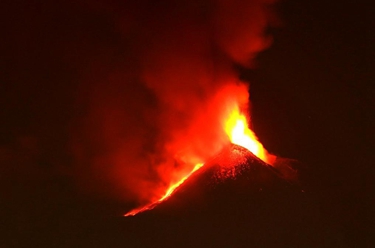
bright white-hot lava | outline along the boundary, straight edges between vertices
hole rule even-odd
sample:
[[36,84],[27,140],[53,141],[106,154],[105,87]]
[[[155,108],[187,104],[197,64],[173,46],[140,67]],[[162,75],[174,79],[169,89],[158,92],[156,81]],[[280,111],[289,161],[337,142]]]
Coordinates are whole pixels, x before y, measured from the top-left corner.
[[245,148],[251,152],[256,156],[268,164],[272,164],[275,158],[275,156],[268,153],[263,146],[258,140],[258,139],[252,130],[248,126],[248,122],[246,116],[240,112],[238,108],[235,108],[227,120],[225,124],[225,133],[229,136],[231,143],[241,146]]

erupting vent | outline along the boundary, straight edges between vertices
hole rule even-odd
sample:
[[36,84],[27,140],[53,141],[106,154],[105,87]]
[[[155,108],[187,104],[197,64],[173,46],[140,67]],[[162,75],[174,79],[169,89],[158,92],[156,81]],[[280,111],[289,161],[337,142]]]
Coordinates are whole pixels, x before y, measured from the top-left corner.
[[[248,122],[246,116],[240,112],[239,108],[237,107],[233,110],[225,121],[224,129],[229,139],[232,143],[240,146],[249,151],[257,157],[262,160],[266,163],[270,164],[274,162],[275,156],[271,155],[266,151],[261,143],[257,139],[254,133],[248,126]],[[155,201],[148,204],[139,208],[134,209],[125,214],[125,216],[133,216],[141,212],[152,209],[160,203],[166,200],[174,193],[176,189],[184,183],[186,179],[187,179],[203,166],[204,166],[204,163],[197,163],[191,172],[184,176],[177,182],[169,186],[164,195]],[[228,172],[231,169],[226,168],[224,171]],[[232,167],[236,167],[235,163]]]

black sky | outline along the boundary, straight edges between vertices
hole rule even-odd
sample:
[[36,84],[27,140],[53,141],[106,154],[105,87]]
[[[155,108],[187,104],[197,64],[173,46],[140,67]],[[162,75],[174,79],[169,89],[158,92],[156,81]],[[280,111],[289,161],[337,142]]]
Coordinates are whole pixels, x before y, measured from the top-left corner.
[[[85,10],[79,4],[43,3],[36,1],[6,1],[1,4],[2,39],[1,44],[0,102],[1,106],[0,119],[0,247],[119,247],[127,247],[128,239],[121,240],[121,232],[135,223],[124,222],[120,215],[128,210],[129,205],[100,193],[87,193],[85,185],[77,184],[76,178],[71,176],[72,156],[69,150],[69,139],[75,120],[87,112],[77,99],[85,99],[85,95],[77,96],[77,92],[82,92],[80,82],[82,75],[93,75],[99,82],[101,73],[123,61],[117,50],[125,49],[124,55],[131,53],[131,41],[126,41],[129,46],[122,48],[123,37],[113,28],[113,24],[126,26],[126,22],[117,14],[127,10],[115,11],[123,6],[115,1],[105,4],[95,1]],[[308,196],[306,211],[317,211],[322,222],[316,225],[332,232],[342,247],[370,247],[373,242],[370,237],[374,230],[374,211],[372,206],[374,182],[372,178],[374,159],[374,87],[370,67],[373,62],[370,25],[369,9],[344,0],[338,3],[323,1],[300,1],[290,0],[276,5],[280,18],[280,27],[269,29],[274,38],[273,46],[258,55],[256,69],[239,68],[243,79],[250,81],[250,96],[252,104],[252,119],[255,131],[267,149],[278,156],[298,159],[302,165],[301,174],[302,187]],[[98,68],[94,61],[99,61],[107,67],[93,73],[90,68]],[[226,202],[225,196],[218,196],[217,201]],[[288,200],[301,202],[299,198],[291,196]],[[315,243],[310,247],[325,247],[324,244]],[[115,244],[110,242],[112,233],[116,240]],[[163,221],[158,215],[153,221]],[[139,231],[133,233],[144,239]],[[258,244],[245,244],[256,248]],[[91,242],[95,238],[101,242]]]
[[[372,161],[374,108],[372,78],[370,72],[371,57],[370,52],[370,20],[366,19],[368,12],[357,4],[345,1],[339,4],[316,1],[312,3],[299,3],[291,1],[284,5],[285,28],[275,32],[275,44],[260,57],[260,69],[256,73],[257,83],[252,84],[254,106],[259,102],[259,112],[255,106],[254,116],[259,115],[259,132],[265,132],[264,127],[272,124],[271,118],[280,117],[266,130],[273,130],[264,136],[272,147],[277,142],[278,149],[286,153],[284,156],[297,158],[308,166],[308,174],[306,180],[317,198],[321,211],[338,223],[349,245],[360,246],[367,234],[371,233],[373,218],[370,196],[373,188],[370,178],[373,172],[371,168]],[[257,96],[256,91],[262,92]]]

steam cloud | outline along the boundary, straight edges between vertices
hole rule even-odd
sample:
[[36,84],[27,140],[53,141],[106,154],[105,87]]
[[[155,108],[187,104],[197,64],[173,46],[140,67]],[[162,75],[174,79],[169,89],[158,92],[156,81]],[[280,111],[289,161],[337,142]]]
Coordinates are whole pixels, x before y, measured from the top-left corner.
[[76,70],[76,75],[66,87],[73,89],[76,100],[72,107],[74,114],[70,121],[68,146],[72,153],[72,165],[69,169],[81,186],[125,199],[145,203],[156,197],[160,197],[160,190],[165,188],[182,173],[190,171],[196,163],[205,161],[222,149],[229,141],[223,132],[223,116],[234,103],[244,108],[248,107],[248,85],[240,81],[234,65],[250,66],[256,54],[269,45],[270,40],[264,33],[270,18],[270,8],[275,0],[221,0],[115,1],[81,1],[75,3],[61,3],[64,7],[52,7],[58,12],[71,14],[65,33],[58,36],[61,52],[52,53]]

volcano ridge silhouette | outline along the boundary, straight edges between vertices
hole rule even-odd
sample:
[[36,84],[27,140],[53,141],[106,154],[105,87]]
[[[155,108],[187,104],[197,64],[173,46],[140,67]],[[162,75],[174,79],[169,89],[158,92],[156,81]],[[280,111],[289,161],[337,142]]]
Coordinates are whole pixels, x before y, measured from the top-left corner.
[[189,177],[169,198],[157,205],[151,210],[140,213],[132,217],[126,217],[121,224],[123,233],[129,242],[129,247],[314,247],[324,238],[319,213],[310,199],[297,184],[293,184],[283,178],[282,174],[278,170],[262,161],[244,148],[235,145],[231,145]]
[[264,190],[275,190],[279,191],[283,188],[289,188],[294,187],[287,181],[283,180],[282,175],[273,167],[265,163],[248,150],[238,145],[231,144],[215,157],[194,173],[181,185],[175,191],[171,196],[164,201],[156,205],[152,211],[164,214],[173,214],[174,211],[185,211],[189,212],[194,211],[202,211],[206,207],[210,208],[210,206],[223,197],[229,199],[236,197],[245,199]]

